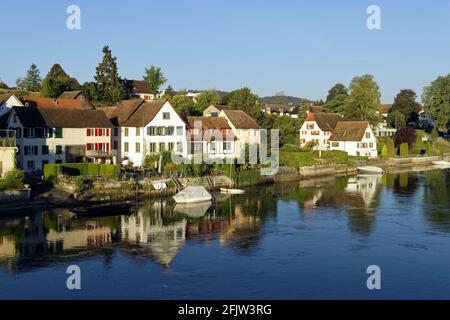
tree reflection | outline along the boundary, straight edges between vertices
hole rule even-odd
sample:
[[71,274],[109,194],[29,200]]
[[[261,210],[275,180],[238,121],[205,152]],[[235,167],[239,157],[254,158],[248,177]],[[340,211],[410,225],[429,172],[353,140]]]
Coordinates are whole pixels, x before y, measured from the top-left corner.
[[450,177],[449,170],[433,170],[425,172],[424,177],[424,214],[427,221],[434,227],[441,231],[450,232]]

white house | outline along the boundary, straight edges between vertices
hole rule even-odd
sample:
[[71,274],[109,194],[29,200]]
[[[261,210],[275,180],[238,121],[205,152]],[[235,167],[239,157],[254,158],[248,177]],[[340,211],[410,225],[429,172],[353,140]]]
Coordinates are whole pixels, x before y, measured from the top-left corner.
[[350,156],[362,156],[372,158],[377,158],[377,141],[374,133],[370,126],[369,122],[365,121],[339,121],[334,128],[332,135],[329,139],[330,146],[330,150],[339,150],[347,152]]
[[298,115],[300,110],[300,106],[289,105],[283,104],[266,104],[264,108],[263,107],[263,112],[268,113],[273,115],[284,116],[288,116],[294,118],[298,118]]
[[136,97],[147,101],[151,101],[156,99],[158,95],[158,92],[154,91],[150,86],[150,85],[147,81],[141,80],[129,80],[128,82],[127,80],[127,85],[130,97]]
[[314,142],[318,145],[323,146],[328,145],[328,141],[338,121],[342,121],[344,119],[341,115],[333,113],[309,113],[300,130],[300,146],[303,147],[310,142]]
[[387,118],[392,106],[391,104],[385,104],[379,112],[378,110],[378,114],[381,115],[381,122],[377,124],[378,125],[374,127],[374,132],[377,137],[393,137],[398,129],[388,127]]
[[231,110],[223,109],[219,115],[219,117],[222,117],[226,119],[238,141],[236,152],[238,154],[242,153],[244,149],[246,144],[261,144],[261,128],[256,121],[243,111],[241,110]]
[[177,113],[168,101],[163,100],[153,101],[145,101],[140,99],[122,101],[115,109],[105,110],[114,125],[112,141],[114,149],[120,149],[119,155],[120,161],[128,160],[135,166],[141,166],[145,157],[148,155],[157,154],[166,151],[174,152],[180,156],[187,157],[187,137],[186,124],[183,120]]
[[16,154],[17,166],[27,172],[41,171],[45,164],[58,163],[88,162],[113,163],[115,157],[110,147],[111,141],[111,132],[112,124],[102,111],[96,110],[64,109],[28,107],[30,108],[13,107],[7,121],[8,128],[16,130],[17,156]]
[[226,105],[210,105],[210,106],[206,108],[203,112],[203,116],[206,117],[217,117],[219,116],[221,111],[228,108],[227,107]]
[[24,106],[21,102],[14,94],[8,93],[6,94],[0,94],[0,117],[7,115],[10,111],[11,111],[12,107],[22,107]]
[[189,145],[189,159],[196,155],[205,157],[214,160],[230,158],[237,158],[240,156],[237,152],[237,139],[233,132],[232,128],[224,117],[188,117],[187,119],[189,131],[188,141]]

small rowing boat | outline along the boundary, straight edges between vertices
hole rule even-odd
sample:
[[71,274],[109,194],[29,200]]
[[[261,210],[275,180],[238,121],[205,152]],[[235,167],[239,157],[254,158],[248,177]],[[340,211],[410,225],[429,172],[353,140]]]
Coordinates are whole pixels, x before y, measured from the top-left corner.
[[133,205],[130,201],[121,204],[111,205],[99,205],[84,207],[70,209],[71,212],[75,213],[77,217],[92,216],[90,217],[106,216],[129,215],[132,213],[132,209]]
[[378,167],[374,166],[364,166],[356,168],[358,169],[358,173],[365,174],[382,174],[386,172],[382,169]]
[[210,193],[202,186],[188,186],[173,197],[176,203],[181,204],[199,203],[204,202],[211,201],[212,197]]
[[232,189],[224,188],[220,188],[221,193],[224,194],[245,194],[245,191],[240,189]]

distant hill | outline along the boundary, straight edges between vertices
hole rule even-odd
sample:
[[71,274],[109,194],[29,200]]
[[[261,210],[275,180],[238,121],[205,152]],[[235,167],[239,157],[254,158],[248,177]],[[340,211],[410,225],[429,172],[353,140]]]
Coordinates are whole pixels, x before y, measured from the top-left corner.
[[[290,96],[286,96],[284,97],[287,103],[287,104],[298,105],[303,101],[304,102],[310,103],[314,101],[307,99],[298,97]],[[260,98],[260,102],[264,104],[267,104],[276,103],[277,101],[280,97],[278,96],[268,96]]]

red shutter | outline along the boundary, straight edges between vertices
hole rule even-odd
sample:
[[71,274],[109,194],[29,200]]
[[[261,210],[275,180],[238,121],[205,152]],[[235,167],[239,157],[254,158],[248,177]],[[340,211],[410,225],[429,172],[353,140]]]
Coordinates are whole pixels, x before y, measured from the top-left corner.
[[86,148],[88,152],[89,151],[91,150],[91,146],[88,142],[88,144],[86,144]]
[[86,133],[88,137],[89,135],[90,137],[90,129],[86,129],[88,130],[86,132],[88,133]]
[[110,148],[110,144],[108,143],[106,143],[106,151],[109,152]]
[[110,134],[110,129],[106,129],[106,136],[108,136],[109,138]]

